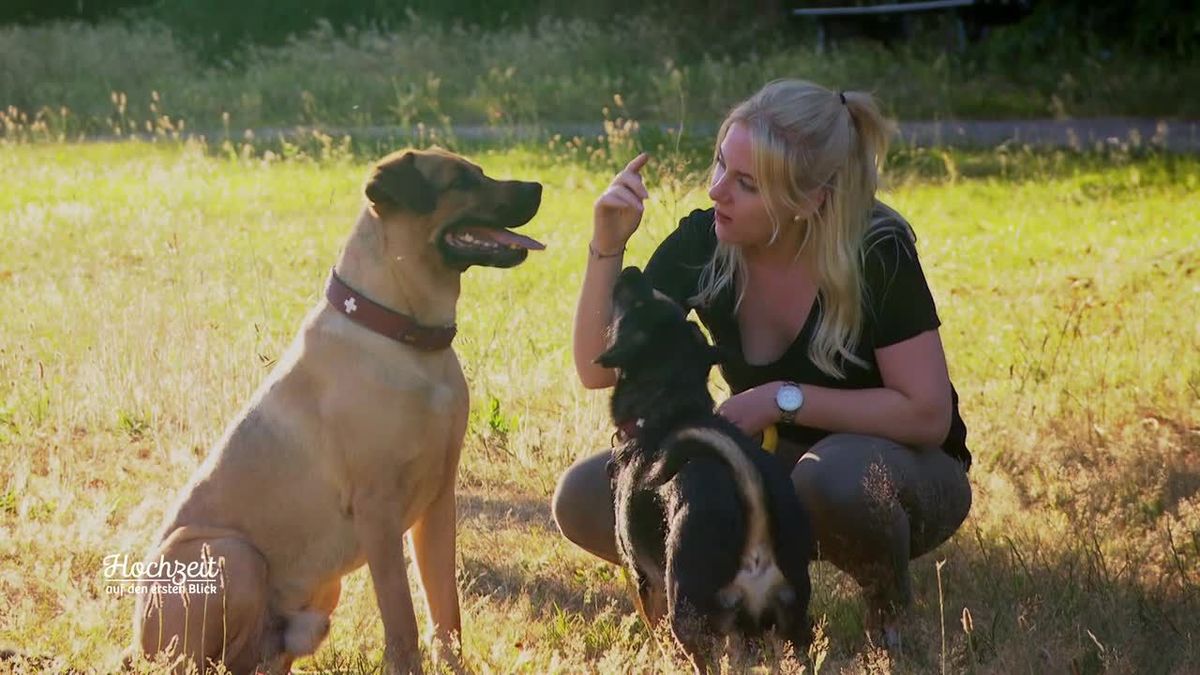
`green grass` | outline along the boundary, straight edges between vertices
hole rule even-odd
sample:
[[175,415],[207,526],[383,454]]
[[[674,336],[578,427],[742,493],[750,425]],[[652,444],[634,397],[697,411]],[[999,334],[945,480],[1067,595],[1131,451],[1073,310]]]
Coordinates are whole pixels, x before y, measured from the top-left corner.
[[[1200,286],[1200,161],[1193,157],[1047,154],[1011,148],[974,154],[907,151],[894,157],[885,197],[911,219],[943,322],[942,334],[975,454],[973,514],[951,542],[913,564],[918,599],[906,623],[904,654],[891,664],[863,643],[860,602],[852,582],[823,562],[814,566],[814,612],[826,640],[814,652],[827,672],[935,672],[945,660],[949,672],[1188,672],[1200,656],[1200,327],[1196,313]],[[170,144],[0,144],[0,233],[0,571],[0,641],[79,666],[113,667],[127,639],[133,602],[103,593],[100,560],[110,552],[144,552],[172,496],[284,349],[321,286],[359,207],[368,158],[327,143],[310,152]],[[460,477],[460,566],[467,661],[480,672],[681,671],[636,620],[618,573],[563,541],[550,521],[548,503],[557,476],[572,460],[609,444],[605,393],[584,391],[574,379],[568,338],[590,227],[590,205],[630,140],[615,134],[599,147],[466,148],[492,175],[540,180],[546,185],[544,206],[527,231],[549,247],[514,270],[473,269],[465,276],[458,346],[474,404]],[[381,627],[367,572],[349,575],[327,644],[299,667],[363,671],[382,654]],[[628,262],[641,264],[683,213],[706,204],[697,154],[668,157],[654,167],[646,223],[631,245]],[[781,661],[784,671],[815,662]]]

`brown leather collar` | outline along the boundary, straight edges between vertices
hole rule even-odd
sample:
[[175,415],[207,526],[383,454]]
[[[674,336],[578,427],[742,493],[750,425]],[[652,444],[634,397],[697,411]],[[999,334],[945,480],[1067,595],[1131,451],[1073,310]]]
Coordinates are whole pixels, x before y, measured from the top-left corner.
[[436,327],[423,326],[412,317],[395,311],[375,302],[350,287],[332,269],[325,290],[326,297],[333,308],[357,323],[379,334],[401,342],[421,351],[437,351],[449,348],[456,333],[456,325]]
[[638,430],[643,426],[644,420],[640,419],[633,419],[617,424],[617,428],[611,440],[611,444],[615,447],[617,443],[624,443],[634,439]]

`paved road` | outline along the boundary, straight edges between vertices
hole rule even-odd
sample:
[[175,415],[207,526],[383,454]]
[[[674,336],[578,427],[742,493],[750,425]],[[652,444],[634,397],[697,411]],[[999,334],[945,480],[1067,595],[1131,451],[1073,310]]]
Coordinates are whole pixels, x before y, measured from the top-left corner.
[[1039,146],[1068,147],[1079,149],[1093,149],[1108,144],[1154,145],[1171,151],[1187,153],[1200,153],[1200,120],[1167,120],[1112,118],[1073,120],[968,121],[958,122],[914,122],[901,124],[902,141],[920,146],[941,145],[959,145],[993,146],[1006,142]]
[[[1059,147],[1079,149],[1095,149],[1100,146],[1118,144],[1152,144],[1174,152],[1200,153],[1200,120],[1165,120],[1122,118],[1099,118],[1071,120],[1020,120],[937,122],[905,122],[900,125],[899,142],[923,147],[936,146],[996,146],[1004,142],[1042,147]],[[538,138],[557,132],[568,138],[575,135],[587,137],[603,133],[600,124],[553,124],[544,128],[526,127],[492,127],[477,125],[455,127],[455,134],[461,139]],[[406,131],[400,128],[375,127],[351,131],[356,135],[362,134],[368,137],[405,137]],[[687,129],[688,134],[715,135],[717,124],[694,124]]]
[[[1160,120],[1144,118],[1094,118],[1096,119],[903,122],[900,126],[898,142],[918,146],[992,147],[1004,143],[1042,147],[1061,147],[1081,150],[1094,149],[1107,145],[1154,146],[1181,153],[1200,153],[1200,120]],[[510,126],[462,125],[453,127],[454,136],[463,140],[541,139],[552,135],[594,137],[604,132],[599,123],[557,124],[537,126]],[[322,127],[321,131],[336,136],[349,134],[357,138],[394,140],[399,143],[418,138],[417,131],[401,127],[374,126],[358,128]],[[259,139],[290,138],[306,135],[309,131],[303,127],[287,128],[254,129],[254,135]],[[689,125],[685,131],[690,135],[712,136],[718,128],[715,123]],[[204,136],[210,139],[221,138],[223,131],[191,132],[187,136]],[[92,140],[118,140],[118,137],[97,137]],[[243,134],[235,131],[233,136],[240,139]]]

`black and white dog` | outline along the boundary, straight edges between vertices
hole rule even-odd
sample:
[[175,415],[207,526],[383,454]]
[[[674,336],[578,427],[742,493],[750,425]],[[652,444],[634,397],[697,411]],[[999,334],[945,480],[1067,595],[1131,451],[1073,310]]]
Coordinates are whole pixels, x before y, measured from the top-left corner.
[[811,589],[808,571],[813,542],[809,521],[783,464],[716,412],[707,387],[708,374],[719,355],[678,304],[654,290],[638,268],[630,267],[621,272],[614,289],[615,319],[609,348],[595,361],[620,373],[611,399],[611,413],[626,442],[615,450],[609,469],[615,497],[617,541],[622,560],[637,586],[639,609],[651,626],[668,616],[672,632],[700,672],[713,665],[716,638],[735,633],[752,637],[772,628],[801,651],[810,641],[809,601]]

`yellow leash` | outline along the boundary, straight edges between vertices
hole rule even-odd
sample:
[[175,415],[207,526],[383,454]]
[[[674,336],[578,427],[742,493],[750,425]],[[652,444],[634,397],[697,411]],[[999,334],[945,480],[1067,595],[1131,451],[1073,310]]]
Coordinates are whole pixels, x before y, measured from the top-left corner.
[[774,453],[777,449],[779,436],[778,431],[775,425],[770,425],[762,430],[762,446],[764,450],[770,453]]

